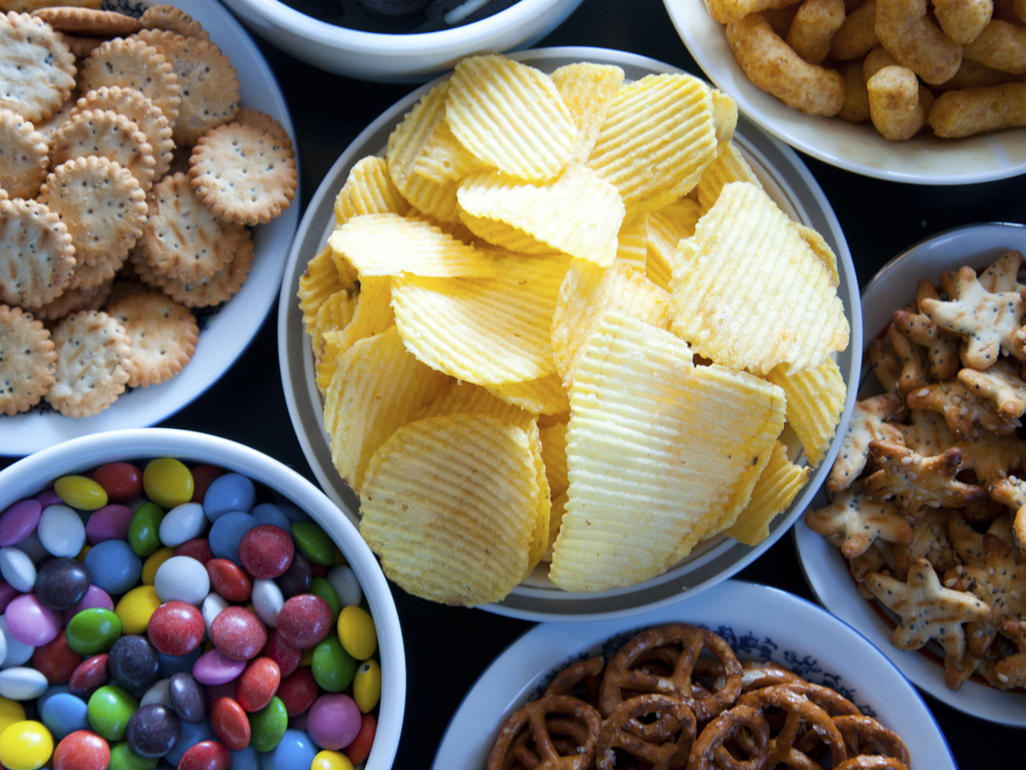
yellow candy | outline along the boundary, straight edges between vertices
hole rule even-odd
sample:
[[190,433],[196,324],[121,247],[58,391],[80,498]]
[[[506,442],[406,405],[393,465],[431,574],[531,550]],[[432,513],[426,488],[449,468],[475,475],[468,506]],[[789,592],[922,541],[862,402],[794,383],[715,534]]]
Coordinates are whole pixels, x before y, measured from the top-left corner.
[[117,604],[115,608],[115,614],[122,623],[122,634],[141,634],[145,631],[150,618],[153,613],[162,603],[153,585],[149,584],[136,587],[125,594]]
[[6,698],[0,697],[0,734],[11,724],[25,720],[25,712],[21,703]]
[[166,561],[174,555],[174,549],[168,547],[164,547],[159,549],[148,557],[144,562],[141,573],[141,580],[146,585],[153,585],[157,569]]
[[379,703],[381,692],[381,669],[376,660],[371,659],[362,663],[355,674],[352,686],[353,698],[362,713],[368,713]]
[[354,766],[347,756],[337,751],[325,750],[321,750],[315,757],[311,765],[310,770],[354,770]]
[[373,620],[368,612],[356,605],[344,607],[340,613],[337,625],[338,634],[344,649],[357,660],[366,660],[373,655],[377,647],[377,641],[376,632]]
[[150,461],[144,470],[143,479],[144,490],[151,500],[167,510],[190,501],[194,491],[194,480],[188,468],[178,460],[170,458],[161,458]]
[[54,747],[52,736],[48,729],[40,722],[25,720],[11,724],[0,733],[0,761],[7,770],[36,770],[44,765],[50,760]]
[[92,547],[89,543],[83,545],[83,546],[79,553],[75,557],[77,561],[83,562],[87,554],[88,554]]
[[102,486],[92,479],[83,476],[69,475],[57,479],[54,484],[54,490],[64,503],[73,508],[81,510],[92,511],[100,508],[106,505],[108,501],[107,493]]

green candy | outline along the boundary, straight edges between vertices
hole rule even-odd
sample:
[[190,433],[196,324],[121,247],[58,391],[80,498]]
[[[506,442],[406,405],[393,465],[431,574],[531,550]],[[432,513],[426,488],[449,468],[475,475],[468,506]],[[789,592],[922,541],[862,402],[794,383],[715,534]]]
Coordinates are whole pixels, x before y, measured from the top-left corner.
[[305,557],[311,562],[322,565],[333,565],[336,556],[337,548],[332,540],[320,526],[313,522],[297,522],[292,525],[291,534],[296,546]]
[[147,502],[136,511],[131,520],[128,533],[128,542],[135,553],[142,558],[146,558],[158,550],[161,546],[158,532],[161,521],[164,516],[164,509],[152,502]]
[[336,624],[341,610],[339,598],[334,588],[328,580],[320,577],[312,578],[310,592],[318,596],[327,602],[332,612],[332,627]]
[[321,688],[328,692],[334,693],[341,692],[351,685],[359,662],[344,649],[337,635],[333,634],[315,646],[312,656],[311,669],[314,679]]
[[76,613],[68,623],[65,630],[66,641],[73,651],[84,656],[91,656],[108,650],[122,634],[121,620],[112,611],[102,608],[89,608]]
[[87,717],[94,731],[99,735],[109,741],[120,741],[124,739],[129,720],[138,709],[138,701],[131,694],[119,687],[112,685],[105,685],[96,690],[89,699],[87,709]]
[[111,747],[108,770],[155,770],[158,765],[158,758],[143,757],[132,750],[127,742],[121,742]]
[[249,714],[251,733],[251,746],[258,751],[263,752],[270,751],[276,747],[283,737],[288,726],[288,715],[283,701],[277,697],[273,697],[268,705],[263,709]]

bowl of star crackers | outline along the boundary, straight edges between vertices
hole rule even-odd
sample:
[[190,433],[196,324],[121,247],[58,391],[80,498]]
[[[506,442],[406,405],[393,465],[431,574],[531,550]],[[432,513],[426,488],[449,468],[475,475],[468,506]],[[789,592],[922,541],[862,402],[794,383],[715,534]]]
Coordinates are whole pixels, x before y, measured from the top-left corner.
[[254,336],[276,293],[283,266],[273,256],[286,250],[299,218],[293,202],[298,180],[288,110],[271,72],[252,40],[222,7],[186,1],[175,6],[142,3],[134,16],[98,8],[56,6],[0,17],[0,56],[18,57],[19,66],[0,100],[0,131],[5,149],[0,167],[0,261],[0,380],[0,452],[21,455],[84,433],[154,424],[183,407],[221,376]]
[[678,600],[741,569],[785,532],[835,454],[859,365],[857,283],[842,234],[814,181],[793,153],[738,116],[731,99],[702,81],[659,62],[612,50],[572,48],[466,58],[450,76],[419,89],[381,116],[342,154],[311,203],[290,256],[279,305],[279,346],[286,399],[300,443],[323,487],[361,528],[392,581],[416,596],[528,618],[615,616]]
[[955,228],[919,243],[886,265],[864,291],[866,375],[844,444],[821,497],[794,529],[800,557],[809,583],[826,607],[872,639],[915,684],[952,706],[980,718],[1017,726],[1026,725],[1023,630],[1026,626],[1026,562],[1022,554],[1026,521],[1024,486],[1026,387],[1023,370],[1026,312],[1020,275],[1026,243],[1026,226],[995,223]]

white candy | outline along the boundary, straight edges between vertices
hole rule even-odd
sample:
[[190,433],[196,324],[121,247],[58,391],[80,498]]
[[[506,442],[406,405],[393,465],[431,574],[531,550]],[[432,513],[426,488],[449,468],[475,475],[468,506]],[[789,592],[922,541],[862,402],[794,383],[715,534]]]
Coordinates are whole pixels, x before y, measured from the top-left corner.
[[32,591],[36,577],[36,570],[31,558],[23,551],[16,547],[2,547],[0,551],[0,574],[7,583],[20,592],[25,593]]
[[327,579],[338,596],[340,607],[359,605],[362,598],[362,590],[354,572],[348,566],[340,565],[331,569],[327,575]]
[[7,668],[14,666],[20,666],[30,660],[34,651],[34,647],[22,643],[13,638],[7,628],[6,619],[0,615],[0,635],[2,635],[5,641],[6,654],[0,667]]
[[154,590],[162,602],[175,600],[198,606],[204,601],[210,591],[210,581],[206,568],[200,561],[188,556],[173,556],[159,566],[154,576]]
[[172,707],[172,703],[169,690],[170,679],[161,679],[145,692],[139,702],[140,708],[147,705],[156,704]]
[[202,505],[195,503],[186,503],[169,510],[161,521],[158,532],[159,538],[162,544],[168,547],[176,547],[189,540],[200,536],[205,530],[207,522]]
[[17,701],[31,700],[37,698],[44,693],[49,685],[46,676],[36,669],[25,667],[13,667],[0,671],[0,696]]
[[251,600],[255,611],[259,618],[269,627],[275,627],[278,614],[284,603],[284,598],[280,589],[273,580],[263,579],[258,579],[253,581]]
[[215,592],[211,592],[204,600],[201,609],[201,614],[204,620],[208,636],[209,636],[212,622],[220,613],[230,605],[228,601]]
[[86,540],[86,533],[83,521],[73,509],[68,506],[58,504],[50,506],[43,510],[37,526],[37,534],[44,549],[52,556],[74,558],[82,549]]

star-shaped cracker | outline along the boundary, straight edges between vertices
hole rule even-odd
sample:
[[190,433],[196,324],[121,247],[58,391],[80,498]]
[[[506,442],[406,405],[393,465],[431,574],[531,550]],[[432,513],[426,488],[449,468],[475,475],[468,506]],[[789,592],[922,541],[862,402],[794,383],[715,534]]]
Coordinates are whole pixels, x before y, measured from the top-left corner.
[[983,288],[992,293],[1007,292],[1019,292],[1026,287],[1018,281],[1018,272],[1024,258],[1023,254],[1017,251],[1010,250],[984,270],[979,276],[979,281]]
[[928,410],[908,410],[908,424],[902,424],[898,425],[905,445],[922,455],[937,455],[956,445],[957,440],[947,425],[942,415]]
[[893,322],[888,328],[887,337],[892,349],[901,363],[902,367],[898,382],[898,389],[907,394],[929,383],[928,368],[924,357],[925,351],[902,333]]
[[829,505],[806,513],[805,522],[810,529],[826,537],[832,544],[839,546],[845,558],[852,559],[864,553],[875,540],[880,539],[894,543],[909,544],[913,538],[912,528],[900,513],[900,509],[894,503],[870,501],[857,488],[850,488],[837,495]]
[[958,554],[951,541],[948,531],[948,515],[943,509],[927,509],[922,512],[922,519],[911,526],[912,538],[908,543],[896,545],[893,553],[894,575],[900,579],[905,579],[913,563],[920,558],[927,558],[936,571],[942,574],[959,564]]
[[981,285],[972,267],[964,266],[958,271],[956,283],[950,293],[951,301],[924,299],[921,310],[941,327],[965,335],[968,344],[965,356],[967,364],[982,371],[997,362],[1002,350],[1023,359],[1024,354],[1015,348],[1014,337],[1023,325],[1026,314],[1026,304],[1017,291],[991,292]]
[[[958,340],[946,335],[934,321],[917,309],[901,309],[895,311],[892,318],[895,327],[913,342],[926,349],[931,376],[939,380],[948,379],[956,375],[960,365]],[[924,279],[920,281],[917,293],[917,305],[924,299],[940,299],[933,284]]]
[[983,429],[976,431],[970,440],[957,442],[956,446],[963,452],[963,469],[967,468],[973,471],[981,485],[993,484],[1009,476],[1012,472],[1020,467],[1023,459],[1026,455],[1026,442],[1014,434],[1008,435],[995,435]]
[[948,512],[947,527],[948,535],[962,565],[983,566],[985,559],[983,540],[983,534],[976,531],[963,516],[961,511],[952,509]]
[[920,513],[923,506],[957,508],[985,495],[987,491],[982,487],[961,482],[955,479],[963,464],[961,450],[954,447],[939,455],[925,457],[908,448],[896,443],[883,441],[872,441],[869,446],[870,452],[881,467],[864,481],[863,490],[870,498],[878,500],[897,498],[901,501],[906,513],[916,519],[921,518]]
[[907,393],[907,404],[910,409],[925,409],[942,414],[952,432],[961,440],[969,440],[972,436],[974,422],[995,433],[1006,434],[1015,432],[1021,425],[1020,420],[1009,420],[1002,417],[991,402],[977,396],[970,392],[961,382],[951,381],[929,384]]
[[877,337],[871,341],[867,348],[866,354],[874,374],[885,391],[890,392],[897,391],[903,365],[885,338]]
[[903,650],[919,649],[932,639],[939,641],[948,660],[960,661],[965,653],[965,638],[962,623],[989,620],[992,615],[990,607],[971,594],[943,587],[929,561],[922,557],[913,563],[906,583],[879,573],[871,573],[866,577],[865,584],[879,601],[900,616],[900,623],[893,631],[891,639],[895,646]]
[[960,369],[957,376],[960,382],[972,393],[991,402],[994,406],[999,416],[1006,420],[1016,420],[1026,413],[1026,383],[1019,375],[1019,366],[1004,358],[985,371],[981,372],[971,368]]
[[1002,689],[1010,689],[1014,687],[1026,687],[1026,620],[1007,620],[1000,625],[1000,633],[1017,647],[1018,652],[1005,657],[994,666],[993,675],[994,685]]
[[855,405],[847,433],[842,442],[841,448],[831,470],[827,485],[832,491],[840,491],[849,487],[854,479],[861,473],[866,464],[870,442],[874,440],[885,440],[903,444],[901,432],[897,426],[887,421],[903,409],[903,401],[900,394],[893,392],[858,401]]
[[1011,476],[991,484],[988,489],[990,497],[1015,511],[1013,519],[1013,532],[1020,548],[1026,547],[1026,482],[1016,476]]

